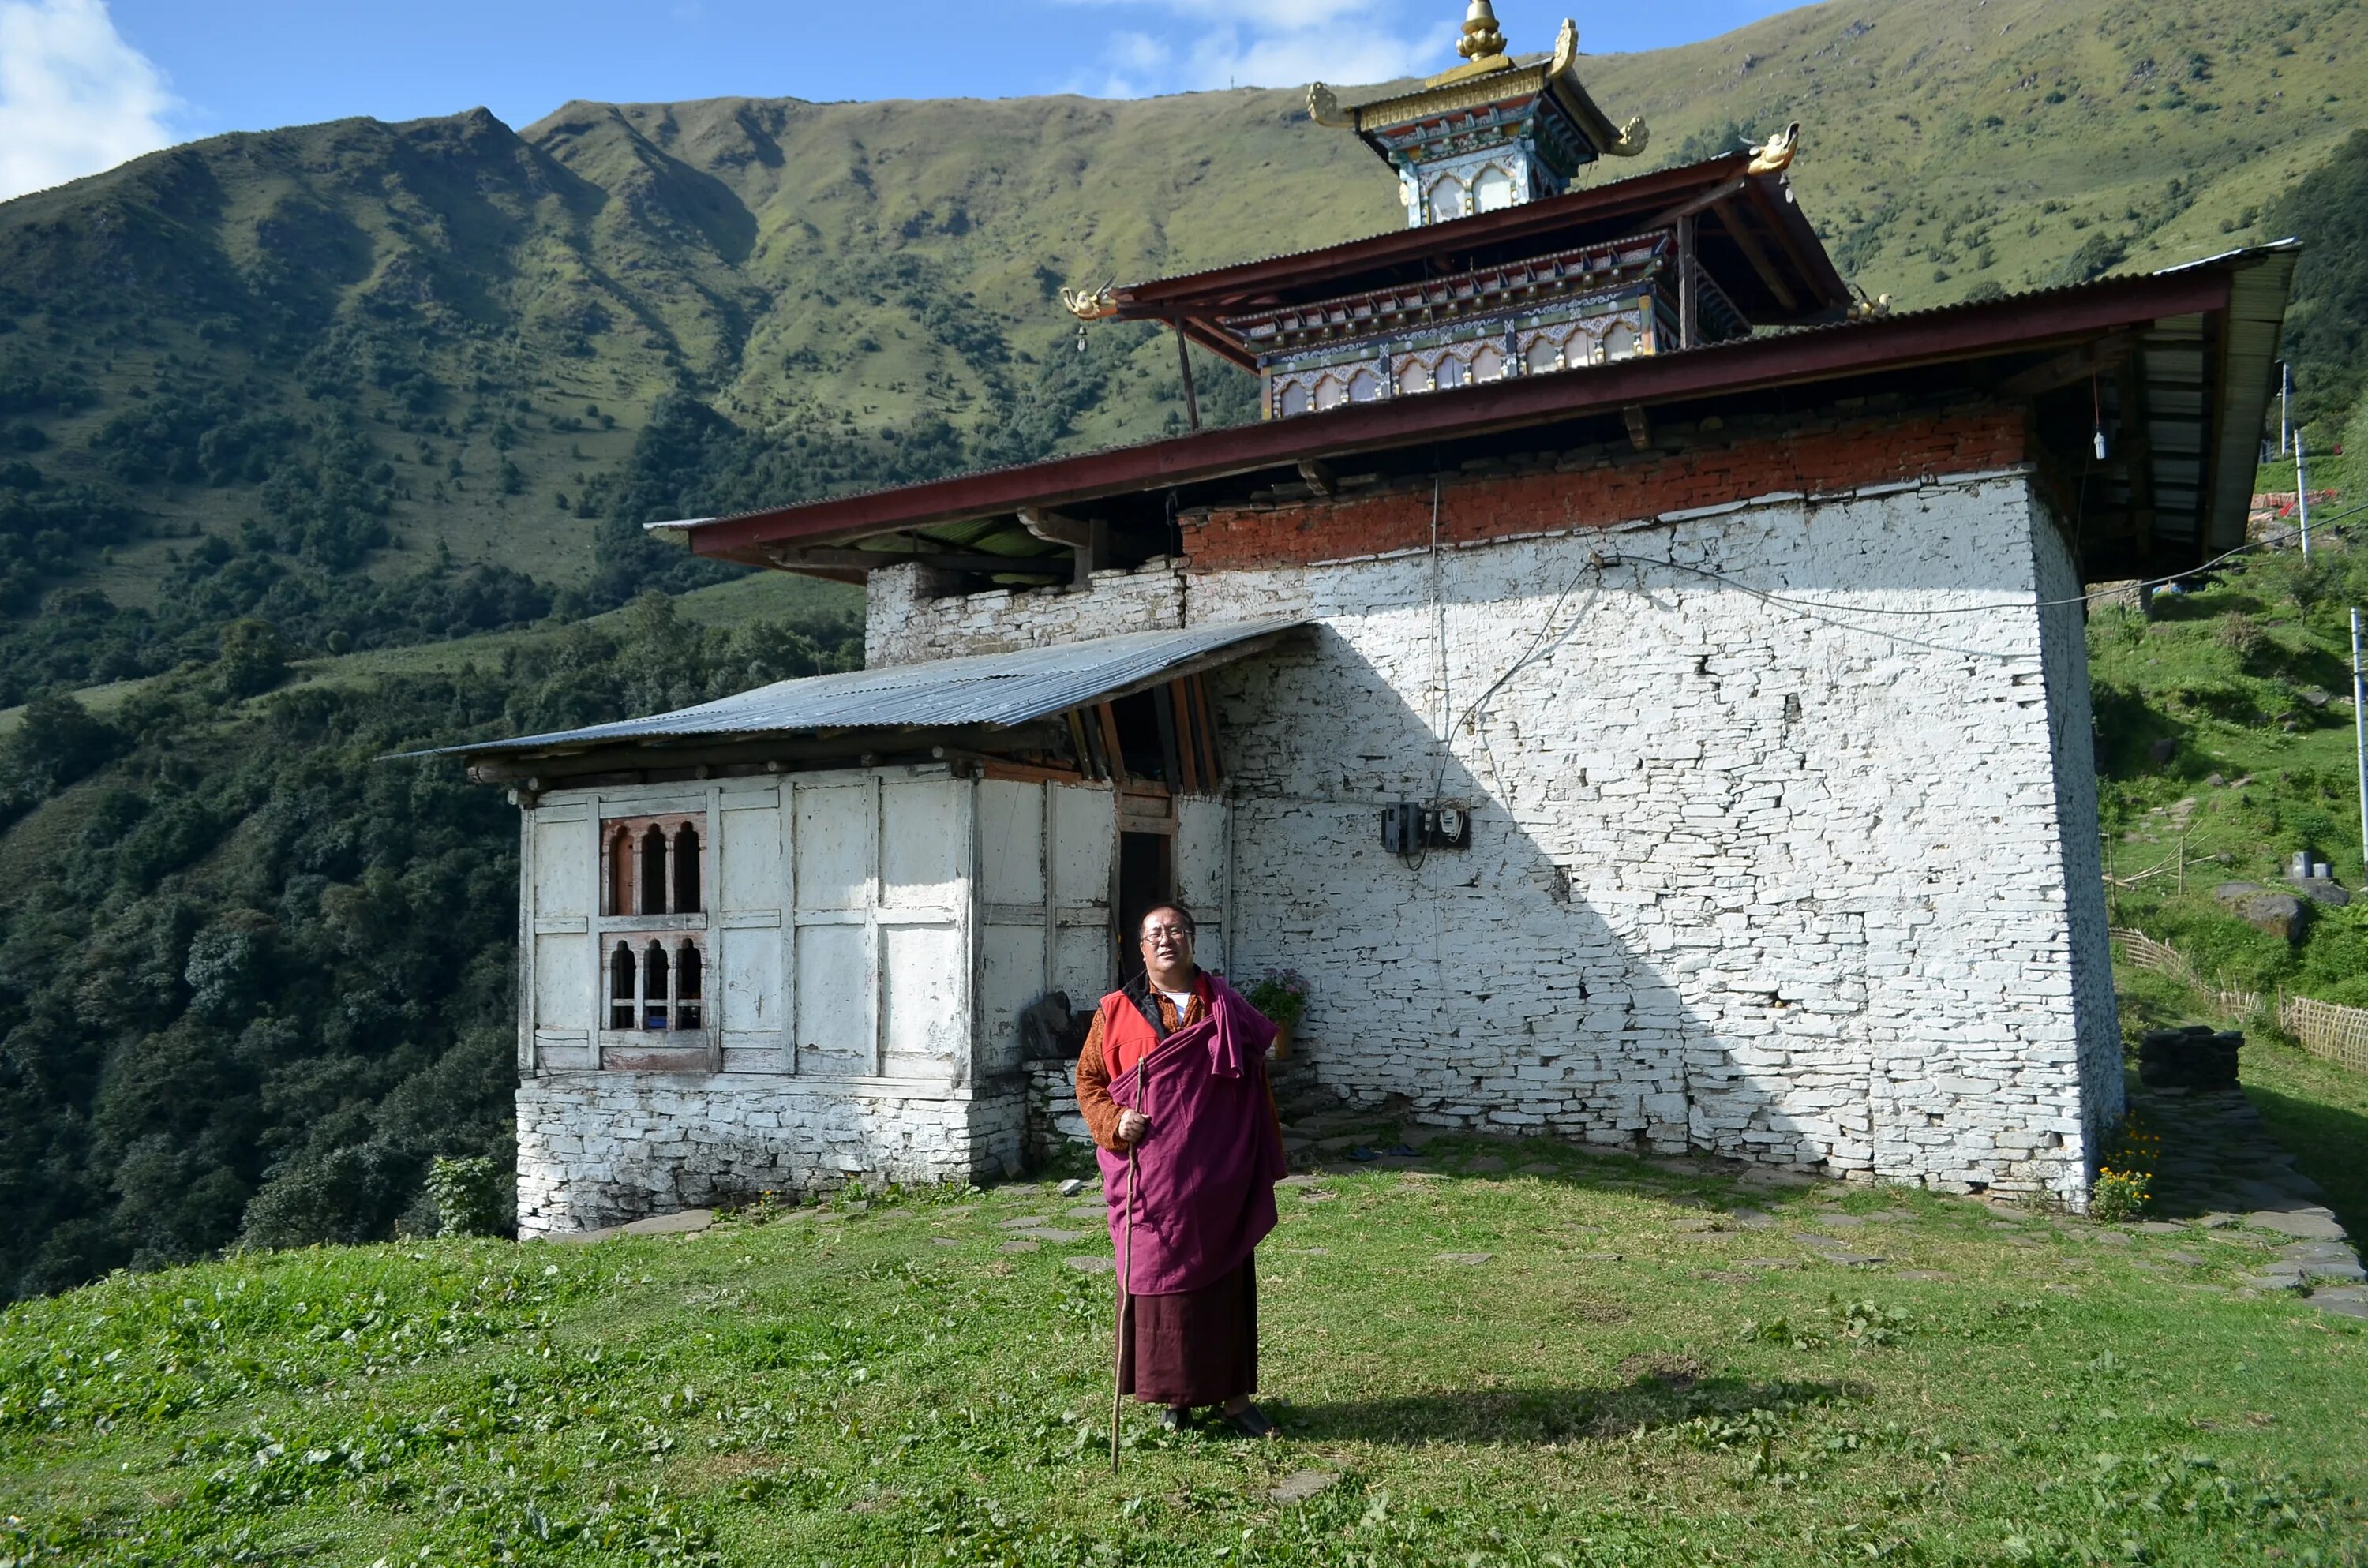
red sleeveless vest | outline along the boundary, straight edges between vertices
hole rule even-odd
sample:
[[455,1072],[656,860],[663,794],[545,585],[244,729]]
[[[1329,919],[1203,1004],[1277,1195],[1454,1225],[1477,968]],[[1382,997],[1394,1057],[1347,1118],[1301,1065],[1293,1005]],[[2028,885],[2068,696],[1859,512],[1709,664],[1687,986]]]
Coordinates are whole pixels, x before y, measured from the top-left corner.
[[[1105,1064],[1112,1079],[1133,1072],[1137,1062],[1157,1047],[1163,1037],[1156,1031],[1133,996],[1123,990],[1106,994],[1099,1003]],[[1204,1013],[1210,1005],[1206,971],[1196,971],[1191,993]]]

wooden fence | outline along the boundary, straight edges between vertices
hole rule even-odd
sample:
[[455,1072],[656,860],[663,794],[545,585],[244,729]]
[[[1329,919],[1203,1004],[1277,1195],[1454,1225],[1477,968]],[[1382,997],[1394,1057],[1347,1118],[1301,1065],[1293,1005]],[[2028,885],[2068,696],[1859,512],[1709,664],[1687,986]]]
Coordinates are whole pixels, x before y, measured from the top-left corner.
[[2358,1072],[2368,1073],[2368,1010],[2337,1006],[2309,998],[2281,996],[2278,1014],[2280,1024],[2313,1052]]
[[2226,1018],[2239,1020],[2271,1008],[2277,1024],[2311,1052],[2357,1072],[2368,1074],[2368,1010],[2339,1006],[2311,998],[2285,995],[2282,990],[2271,998],[2256,993],[2221,988],[2203,978],[2173,949],[2131,928],[2112,928],[2111,937],[2133,967],[2169,975],[2198,987],[2214,1009]]

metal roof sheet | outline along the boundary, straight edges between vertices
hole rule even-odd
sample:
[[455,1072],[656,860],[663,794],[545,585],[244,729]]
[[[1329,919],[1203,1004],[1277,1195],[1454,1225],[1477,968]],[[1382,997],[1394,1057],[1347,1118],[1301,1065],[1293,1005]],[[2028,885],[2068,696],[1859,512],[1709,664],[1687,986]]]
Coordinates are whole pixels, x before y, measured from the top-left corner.
[[1003,653],[974,655],[787,680],[676,711],[566,731],[461,744],[405,756],[489,755],[564,750],[612,743],[768,735],[857,729],[963,726],[1008,727],[1049,716],[1156,680],[1180,665],[1306,624],[1287,618],[1124,634]]

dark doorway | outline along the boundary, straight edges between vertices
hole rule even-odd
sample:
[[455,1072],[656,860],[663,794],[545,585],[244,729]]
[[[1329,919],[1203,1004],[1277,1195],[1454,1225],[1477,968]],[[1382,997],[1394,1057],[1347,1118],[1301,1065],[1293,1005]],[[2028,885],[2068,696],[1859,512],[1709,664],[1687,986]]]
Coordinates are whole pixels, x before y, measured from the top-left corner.
[[1121,986],[1142,972],[1144,967],[1137,937],[1144,914],[1174,897],[1173,839],[1167,834],[1122,831],[1119,836],[1119,908],[1121,915],[1119,976]]

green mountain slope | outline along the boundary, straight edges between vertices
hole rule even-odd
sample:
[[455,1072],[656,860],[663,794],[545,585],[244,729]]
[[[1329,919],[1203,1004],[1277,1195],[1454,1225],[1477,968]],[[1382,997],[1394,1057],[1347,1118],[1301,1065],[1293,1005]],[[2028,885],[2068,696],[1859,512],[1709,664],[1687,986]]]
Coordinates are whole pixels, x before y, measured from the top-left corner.
[[[638,525],[1156,435],[1183,424],[1172,344],[1146,326],[1096,327],[1080,351],[1056,288],[1169,272],[1387,230],[1398,222],[1389,176],[1355,139],[1309,123],[1295,91],[1234,91],[1117,104],[1075,98],[820,105],[784,99],[567,108],[518,132],[481,111],[400,125],[355,120],[198,142],[0,207],[0,706],[25,705],[0,738],[0,1294],[53,1290],[112,1267],[199,1257],[242,1235],[279,1243],[387,1234],[433,1153],[502,1153],[510,876],[508,808],[444,767],[373,763],[397,746],[668,706],[850,657],[852,591],[733,574],[646,540]],[[1850,273],[1906,307],[2179,259],[2284,231],[2357,234],[2367,118],[2344,62],[2368,58],[2368,7],[2311,0],[2268,10],[2228,0],[1836,1],[1693,46],[1588,63],[1604,106],[1654,123],[1645,166],[1705,155],[1793,118],[1807,127],[1795,185]],[[2339,429],[2362,313],[2356,246],[2306,263],[2297,361],[2324,426]],[[1251,417],[1247,377],[1209,365],[1202,404],[1217,419]],[[2304,982],[2341,956],[2330,925],[2277,974]],[[2134,778],[2110,807],[2136,821],[2169,781]],[[651,587],[673,595],[598,620]]]
[[[821,105],[784,99],[567,108],[518,132],[482,111],[396,126],[359,119],[195,143],[0,207],[0,443],[45,510],[13,521],[0,597],[20,617],[64,585],[165,619],[116,641],[179,642],[115,654],[113,674],[194,655],[225,617],[273,608],[251,582],[186,603],[229,562],[190,562],[204,534],[265,558],[248,575],[308,569],[392,585],[484,563],[535,579],[541,595],[504,580],[495,604],[433,617],[351,605],[352,591],[283,586],[278,616],[298,638],[393,642],[532,618],[548,594],[612,579],[578,610],[618,601],[662,562],[618,534],[603,558],[600,513],[749,504],[1153,435],[1180,419],[1171,351],[1147,328],[1103,328],[1079,357],[1053,290],[1316,244],[1394,225],[1393,184],[1355,139],[1309,123],[1293,91],[1237,91],[1114,104],[1069,97]],[[1875,0],[1804,7],[1706,43],[1587,63],[1601,100],[1656,127],[1645,165],[1707,153],[1794,118],[1808,127],[1797,187],[1850,274],[1906,306],[2180,259],[2255,237],[2275,198],[2368,117],[2342,62],[2368,57],[2368,11],[2334,0],[2265,9],[2226,0],[1995,0],[1977,7]],[[68,657],[0,653],[0,698],[91,673]],[[729,425],[678,428],[634,472],[634,448],[664,400],[689,397]],[[83,664],[104,661],[106,635],[85,627]],[[1217,398],[1220,414],[1247,415],[1238,385]],[[683,449],[710,483],[681,483]]]

